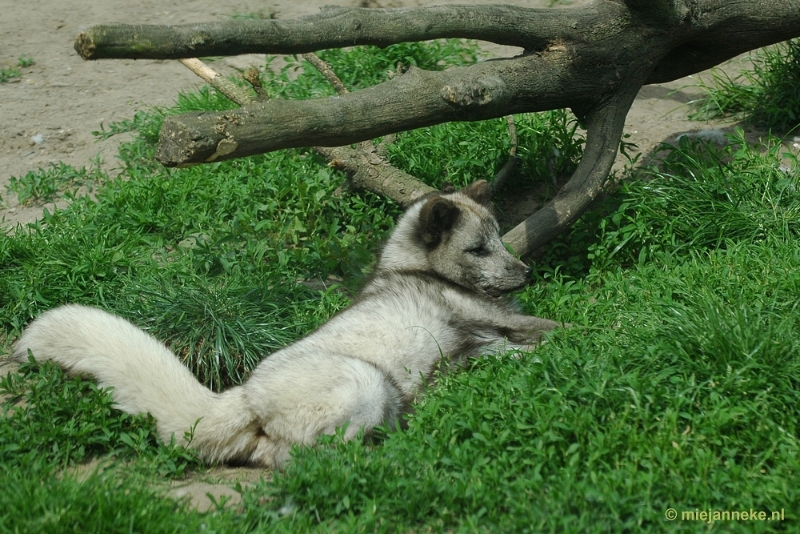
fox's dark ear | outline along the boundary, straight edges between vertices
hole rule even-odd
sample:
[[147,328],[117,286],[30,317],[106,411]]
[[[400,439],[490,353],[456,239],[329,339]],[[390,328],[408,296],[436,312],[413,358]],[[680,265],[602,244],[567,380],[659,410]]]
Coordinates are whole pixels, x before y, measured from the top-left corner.
[[418,235],[420,239],[426,247],[433,248],[438,246],[444,233],[452,229],[457,220],[460,213],[459,209],[454,203],[447,199],[440,196],[434,196],[427,200],[421,209],[419,217]]
[[461,190],[461,192],[469,197],[479,204],[489,207],[491,206],[491,189],[488,182],[484,180],[478,180]]
[[455,192],[456,190],[452,183],[446,181],[445,183],[444,181],[440,190],[442,193],[446,194]]

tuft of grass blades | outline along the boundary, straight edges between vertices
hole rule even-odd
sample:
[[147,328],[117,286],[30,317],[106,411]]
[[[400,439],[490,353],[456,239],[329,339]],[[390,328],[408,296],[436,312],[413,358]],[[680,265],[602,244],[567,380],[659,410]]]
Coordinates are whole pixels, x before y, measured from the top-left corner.
[[761,49],[751,55],[753,66],[752,71],[745,71],[733,78],[718,70],[712,71],[712,86],[701,84],[701,87],[708,95],[694,103],[695,110],[689,117],[696,120],[706,120],[722,116],[739,116],[758,126],[783,133],[793,131],[800,123],[800,40],[794,39],[769,47]]
[[3,397],[2,408],[3,423],[0,427],[0,469],[6,470],[13,466],[46,472],[54,467],[63,467],[84,462],[96,457],[111,454],[118,460],[139,459],[154,465],[154,471],[163,476],[182,476],[188,467],[198,465],[195,455],[179,446],[158,444],[154,421],[151,415],[131,416],[114,410],[110,393],[99,388],[93,382],[67,377],[60,368],[48,361],[40,365],[32,360],[21,365],[19,373],[10,373],[0,379],[0,393]]
[[279,279],[269,286],[252,284],[238,277],[228,277],[209,280],[202,277],[195,277],[180,285],[165,280],[155,287],[135,283],[124,292],[128,302],[117,304],[122,312],[157,338],[166,340],[179,357],[205,385],[217,391],[242,383],[251,370],[267,355],[287,345],[318,324],[330,312],[325,307],[346,305],[344,297],[332,290],[321,295],[302,285],[281,285]]
[[[780,143],[774,139],[767,141],[764,153],[757,147],[748,147],[743,131],[737,130],[728,137],[729,144],[721,148],[703,141],[682,139],[677,147],[664,146],[659,168],[646,169],[640,179],[623,184],[622,201],[614,213],[600,222],[599,230],[604,237],[603,244],[590,246],[589,258],[601,264],[618,255],[624,256],[624,261],[644,262],[647,255],[658,250],[680,248],[699,250],[723,247],[731,240],[779,242],[796,239],[800,236],[800,198],[796,193],[800,187],[799,166],[795,155],[783,153]],[[782,158],[789,158],[786,164]]]
[[0,468],[0,531],[12,533],[33,532],[47,534],[58,534],[72,532],[119,534],[139,532],[171,534],[181,532],[232,532],[235,525],[230,516],[219,512],[200,514],[189,509],[186,502],[179,503],[160,497],[154,489],[132,484],[121,483],[114,471],[96,472],[80,477],[70,474],[34,473]]
[[[506,120],[502,118],[474,123],[447,123],[397,134],[395,142],[387,146],[388,158],[392,164],[425,182],[438,188],[446,181],[460,187],[479,179],[491,178],[507,162],[511,143]],[[518,154],[521,161],[516,182],[520,186],[542,183],[548,184],[557,176],[567,175],[574,171],[581,156],[584,139],[578,132],[578,123],[574,116],[566,110],[554,110],[548,112],[515,116],[519,149]]]
[[[91,168],[76,168],[70,165],[62,163],[51,163],[48,168],[31,171],[21,177],[11,177],[6,187],[7,192],[16,194],[20,204],[26,205],[37,202],[41,203],[53,201],[62,194],[66,192],[69,198],[73,198],[78,187],[83,186],[89,191],[104,179],[104,175],[100,169],[101,162],[97,160]],[[70,187],[75,189],[72,192],[68,191]]]

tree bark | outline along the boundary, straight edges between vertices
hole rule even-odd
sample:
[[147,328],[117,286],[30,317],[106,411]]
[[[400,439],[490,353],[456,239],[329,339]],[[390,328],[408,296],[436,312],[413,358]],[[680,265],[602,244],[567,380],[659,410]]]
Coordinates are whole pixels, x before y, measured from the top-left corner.
[[625,91],[621,91],[601,106],[589,112],[583,119],[587,129],[586,145],[582,159],[569,181],[559,190],[554,199],[503,236],[504,242],[517,252],[523,255],[532,252],[555,237],[565,229],[572,225],[600,194],[615,160],[626,116],[638,91],[633,84]]
[[375,146],[371,149],[361,146],[359,150],[348,147],[315,147],[315,151],[326,157],[332,166],[348,173],[349,179],[348,187],[358,190],[365,189],[392,199],[400,204],[403,208],[407,207],[420,197],[436,190],[421,182],[416,178],[394,167],[376,152]]
[[81,33],[74,46],[84,58],[178,58],[258,52],[290,54],[360,44],[384,46],[394,43],[450,37],[470,38],[523,47],[524,55],[435,72],[412,68],[404,74],[377,86],[344,95],[316,100],[257,102],[232,111],[190,113],[165,119],[156,158],[167,166],[179,166],[245,156],[288,147],[345,145],[400,131],[451,121],[474,121],[521,113],[568,107],[588,126],[585,154],[573,177],[550,203],[508,234],[506,239],[519,253],[528,254],[574,223],[602,189],[620,142],[625,115],[641,85],[665,82],[704,70],[743,52],[800,36],[800,0],[599,0],[587,6],[557,10],[481,5],[391,9],[325,8],[318,14],[293,20],[237,21],[202,25],[164,26],[98,26]]
[[[194,112],[165,118],[156,158],[167,167],[241,157],[280,149],[310,146],[341,146],[397,132],[450,121],[474,121],[512,114],[565,107],[587,98],[582,88],[558,76],[558,71],[549,67],[555,58],[553,53],[547,60],[534,55],[438,71],[427,71],[412,67],[402,75],[382,84],[355,92],[326,98],[299,101],[277,100],[249,105],[222,112]],[[219,143],[236,147],[230,151],[218,151]],[[527,76],[528,71],[538,71],[537,76]]]
[[296,54],[357,45],[374,45],[383,47],[400,42],[419,41],[448,37],[469,38],[522,47],[544,48],[549,40],[555,38],[549,21],[557,17],[555,11],[510,6],[454,5],[391,9],[324,7],[319,14],[286,20],[235,20],[215,23],[166,26],[152,25],[103,25],[91,27],[80,34],[75,43],[75,50],[85,59],[176,59],[201,56],[219,56],[254,53],[277,54]]

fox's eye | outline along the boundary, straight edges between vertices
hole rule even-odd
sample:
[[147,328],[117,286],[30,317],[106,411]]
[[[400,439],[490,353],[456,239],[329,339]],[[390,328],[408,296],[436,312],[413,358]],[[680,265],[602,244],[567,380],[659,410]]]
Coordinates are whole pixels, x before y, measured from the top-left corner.
[[466,250],[467,253],[480,257],[486,256],[489,255],[489,250],[482,245],[480,245]]

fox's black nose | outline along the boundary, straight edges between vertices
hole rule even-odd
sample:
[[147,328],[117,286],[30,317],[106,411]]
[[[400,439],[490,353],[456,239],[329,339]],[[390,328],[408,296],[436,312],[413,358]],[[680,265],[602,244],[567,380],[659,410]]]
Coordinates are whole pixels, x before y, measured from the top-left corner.
[[526,277],[530,277],[531,275],[533,270],[532,267],[528,266],[525,271],[525,275]]

